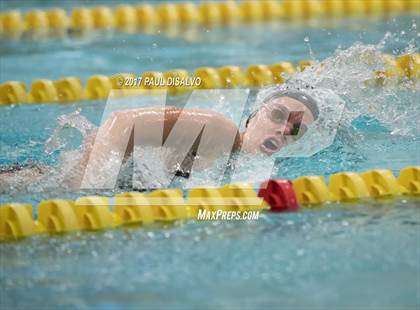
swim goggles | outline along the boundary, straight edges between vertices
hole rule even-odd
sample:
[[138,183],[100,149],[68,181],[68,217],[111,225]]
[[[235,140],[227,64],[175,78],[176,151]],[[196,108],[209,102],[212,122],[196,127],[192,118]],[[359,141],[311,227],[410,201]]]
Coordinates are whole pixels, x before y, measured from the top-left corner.
[[[302,123],[304,112],[302,111],[289,111],[286,107],[280,106],[276,106],[278,107],[269,108],[270,113],[269,114],[270,119],[275,123],[280,124],[287,122],[286,124],[292,124],[293,126],[290,136],[295,140],[300,139],[307,130],[307,126]],[[267,97],[263,102],[260,108],[251,113],[246,122],[245,127],[247,127],[250,119],[254,117],[259,110],[264,107],[268,107],[268,103],[276,99],[284,97],[288,97],[296,100],[300,102],[306,106],[311,112],[314,119],[317,119],[319,115],[319,110],[316,101],[310,96],[300,91],[285,90],[287,91],[275,93]]]

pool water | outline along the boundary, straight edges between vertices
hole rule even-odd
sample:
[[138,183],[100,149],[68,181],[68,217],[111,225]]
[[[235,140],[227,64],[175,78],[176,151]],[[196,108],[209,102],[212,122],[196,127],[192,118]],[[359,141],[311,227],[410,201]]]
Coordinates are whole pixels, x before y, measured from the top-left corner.
[[[17,242],[0,244],[1,269],[0,286],[0,305],[4,308],[93,308],[104,309],[151,308],[230,309],[234,308],[389,309],[418,309],[420,305],[420,207],[417,198],[399,197],[391,200],[369,201],[348,204],[332,204],[291,214],[266,214],[256,222],[193,222],[143,227],[128,227],[96,233],[78,233],[61,236],[36,236]],[[90,75],[167,70],[178,68],[193,70],[199,66],[247,65],[255,63],[297,62],[302,59],[330,60],[331,64],[350,58],[354,67],[364,51],[378,50],[395,55],[418,49],[418,18],[405,16],[386,20],[370,19],[290,25],[283,23],[233,26],[229,28],[201,28],[169,34],[164,32],[155,35],[116,33],[95,33],[84,37],[47,40],[0,41],[0,81],[19,80],[27,83],[38,78],[56,79],[74,75],[85,81]],[[386,89],[367,90],[355,82],[354,72],[346,72],[344,66],[325,73],[321,85],[328,85],[329,78],[341,79],[336,91],[347,96],[348,115],[358,110],[361,115],[355,115],[340,126],[333,145],[308,158],[277,158],[272,177],[293,178],[303,175],[329,175],[341,171],[362,171],[375,168],[390,168],[395,174],[406,165],[420,165],[420,139],[418,123],[418,84],[408,83]],[[70,104],[18,105],[0,107],[0,165],[40,162],[54,167],[60,165],[60,155],[81,145],[80,122],[73,129],[59,124],[58,119],[77,113],[99,126],[106,100]],[[84,193],[67,191],[58,184],[0,186],[0,202],[29,202],[35,205],[43,199],[61,197],[74,199]],[[242,176],[258,176],[261,158],[251,157],[237,164]],[[47,141],[58,128],[66,143],[49,153],[45,152]],[[54,2],[27,1],[22,9],[48,7]],[[1,10],[13,8],[17,1],[1,1]],[[235,109],[226,102],[220,109],[228,115]],[[89,5],[103,4],[112,5],[110,1],[90,1]],[[249,99],[250,107],[255,99],[254,90]],[[210,178],[203,172],[202,179]],[[101,194],[113,195],[113,191]]]
[[25,308],[46,308],[53,307],[68,308],[127,309],[135,308],[230,309],[235,308],[270,309],[279,308],[326,309],[417,309],[419,301],[419,238],[420,212],[418,200],[397,199],[391,201],[366,203],[351,205],[331,205],[324,208],[291,214],[269,214],[255,222],[187,222],[164,227],[127,228],[97,233],[81,233],[54,237],[39,236],[14,243],[2,244],[2,306]]

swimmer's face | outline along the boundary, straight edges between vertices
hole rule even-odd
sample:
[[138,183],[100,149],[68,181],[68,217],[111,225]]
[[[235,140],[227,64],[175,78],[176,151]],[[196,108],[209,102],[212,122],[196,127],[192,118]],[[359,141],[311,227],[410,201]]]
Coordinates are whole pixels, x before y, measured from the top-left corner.
[[242,146],[242,150],[252,153],[261,153],[270,155],[278,151],[285,146],[295,141],[301,137],[309,126],[314,120],[312,113],[304,104],[297,100],[287,97],[279,97],[263,105],[259,111],[249,120],[248,125],[243,135]]

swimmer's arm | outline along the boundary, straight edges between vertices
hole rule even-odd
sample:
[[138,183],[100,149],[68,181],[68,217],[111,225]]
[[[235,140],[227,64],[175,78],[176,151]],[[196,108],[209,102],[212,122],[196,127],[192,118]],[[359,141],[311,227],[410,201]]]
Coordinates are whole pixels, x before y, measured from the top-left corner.
[[84,177],[87,180],[94,179],[94,175],[102,175],[101,172],[105,172],[106,168],[113,160],[119,158],[121,162],[125,154],[128,150],[128,146],[131,135],[133,123],[128,114],[120,112],[114,112],[108,118],[98,129],[85,139],[81,149],[83,153],[82,158],[70,169],[78,174],[76,177],[66,179],[66,186],[73,188],[79,188]]
[[199,109],[182,109],[174,107],[167,107],[165,108],[143,108],[135,110],[128,110],[115,113],[102,125],[95,140],[100,142],[106,144],[114,150],[120,153],[130,154],[133,150],[134,145],[143,146],[147,145],[152,146],[162,146],[177,149],[191,145],[196,139],[200,131],[204,129],[205,136],[199,141],[193,145],[193,149],[199,147],[204,157],[215,157],[220,156],[221,149],[232,148],[236,151],[239,147],[240,141],[237,127],[231,120],[219,113],[207,110]]
[[146,114],[140,113],[136,113],[137,110],[126,110],[112,113],[103,124],[99,127],[97,131],[87,138],[84,144],[84,156],[83,161],[85,165],[89,162],[89,164],[94,166],[93,170],[99,171],[103,164],[112,159],[122,159],[127,156],[132,152],[133,144],[133,133],[134,125],[141,127],[140,130],[145,131],[147,127],[151,131],[156,131],[150,126],[158,122],[156,120],[150,123],[151,117]]
[[208,159],[220,157],[221,153],[225,150],[231,151],[231,149],[237,150],[240,144],[239,137],[238,128],[230,119],[219,113],[210,110],[198,109],[190,109],[168,108],[165,110],[163,137],[163,142],[166,147],[182,150],[189,149],[194,153],[199,153],[200,158],[208,158]]
[[[184,146],[191,144],[191,130],[206,126],[206,138],[200,142],[200,157],[204,163],[206,159],[212,160],[220,156],[222,150],[227,147],[239,148],[239,139],[238,130],[235,124],[221,114],[215,112],[199,109],[182,109],[171,107],[165,108],[145,108],[133,110],[120,111],[112,114],[98,130],[95,137],[90,137],[85,144],[86,153],[96,167],[94,171],[102,167],[104,162],[113,158],[120,158],[129,155],[133,150],[133,145],[142,145],[161,146],[164,141],[165,146],[180,149]],[[172,131],[176,123],[176,131]],[[162,133],[162,121],[164,126]],[[198,145],[192,146],[198,148]]]
[[[165,146],[171,148],[179,150],[169,161],[179,163],[184,160],[185,152],[188,150],[190,154],[183,163],[189,166],[193,163],[190,161],[191,155],[197,156],[194,161],[195,168],[200,170],[210,166],[216,158],[220,158],[223,154],[228,153],[233,150],[238,150],[240,146],[240,138],[237,126],[230,119],[219,113],[213,111],[201,109],[186,109],[182,110],[175,108],[167,110],[165,120],[164,141]],[[171,167],[174,163],[168,162],[167,166]],[[182,158],[175,158],[180,156]]]

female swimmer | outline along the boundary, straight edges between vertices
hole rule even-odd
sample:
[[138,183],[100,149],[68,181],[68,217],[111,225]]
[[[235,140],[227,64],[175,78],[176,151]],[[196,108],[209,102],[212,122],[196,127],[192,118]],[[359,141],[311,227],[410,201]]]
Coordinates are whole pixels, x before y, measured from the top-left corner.
[[[134,137],[141,137],[141,145],[160,146],[164,145],[174,151],[172,165],[176,165],[175,174],[187,177],[192,164],[197,157],[204,167],[220,156],[222,151],[226,149],[226,144],[232,145],[231,137],[235,137],[233,142],[232,151],[242,151],[255,154],[259,153],[271,155],[277,152],[290,143],[295,141],[303,135],[311,123],[318,118],[319,110],[316,101],[309,95],[302,90],[275,90],[261,102],[258,109],[250,114],[242,133],[232,120],[217,112],[201,109],[182,109],[174,107],[154,108],[143,108],[114,112],[96,132],[87,139],[84,144],[82,160],[78,162],[72,171],[84,171],[87,163],[91,165],[90,169],[91,173],[96,173],[107,166],[106,162],[119,155],[125,160],[133,153],[134,145],[139,146],[139,141],[134,141]],[[17,175],[32,180],[37,176],[45,173],[46,168],[38,165],[26,166],[15,165],[0,169],[0,179]],[[186,159],[178,159],[176,151],[187,143],[191,143],[191,135],[188,139],[191,128],[196,128],[206,125],[207,135],[212,137],[202,142],[197,138]],[[178,136],[166,141],[176,123]],[[163,123],[163,137],[155,138],[158,133],[162,133],[162,121]],[[133,134],[134,129],[142,134],[137,136]],[[196,153],[200,144],[200,154]]]

